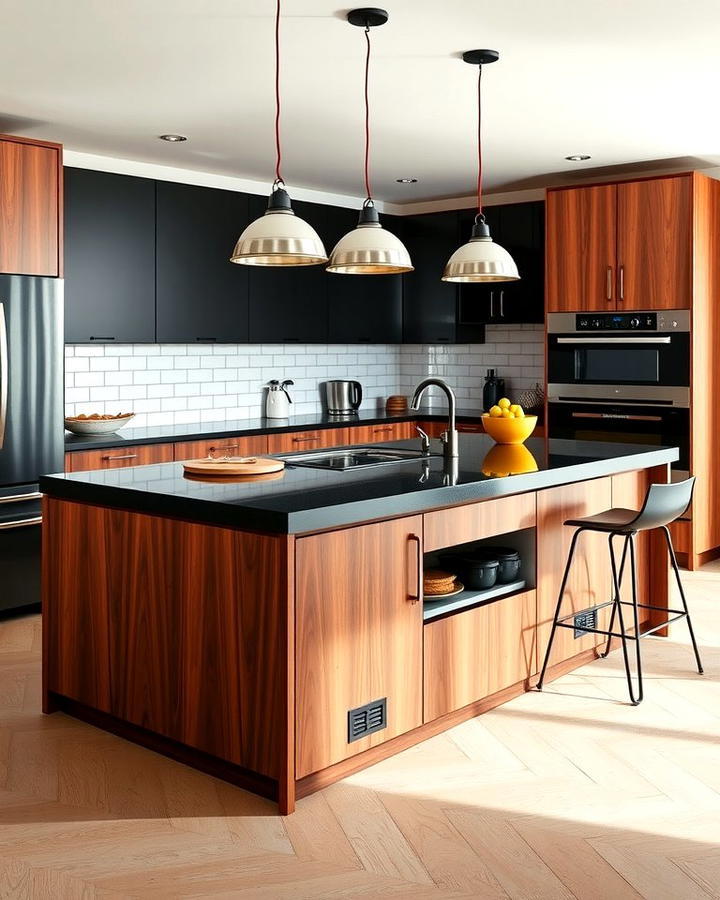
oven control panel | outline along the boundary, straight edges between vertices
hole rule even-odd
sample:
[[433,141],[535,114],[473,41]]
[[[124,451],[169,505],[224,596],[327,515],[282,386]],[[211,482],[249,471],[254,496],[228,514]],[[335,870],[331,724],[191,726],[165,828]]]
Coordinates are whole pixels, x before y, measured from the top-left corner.
[[658,313],[635,313],[599,314],[576,314],[576,332],[597,330],[604,331],[658,331]]

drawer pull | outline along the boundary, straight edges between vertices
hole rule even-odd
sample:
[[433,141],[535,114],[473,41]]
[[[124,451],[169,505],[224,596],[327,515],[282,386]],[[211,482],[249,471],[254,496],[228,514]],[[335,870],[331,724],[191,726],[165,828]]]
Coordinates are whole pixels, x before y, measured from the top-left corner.
[[410,594],[409,598],[412,603],[418,603],[422,599],[423,585],[423,565],[422,542],[421,538],[415,534],[410,534],[408,539],[416,544],[416,565],[415,569],[416,577],[416,591]]
[[23,502],[25,501],[41,499],[43,494],[39,492],[31,492],[23,494],[4,496],[0,497],[0,504],[5,503]]
[[125,454],[123,455],[112,456],[110,455],[106,455],[102,457],[102,461],[114,461],[132,459],[136,459],[138,455],[134,454]]
[[90,336],[90,340],[93,341],[114,341],[116,337],[112,336]]
[[381,427],[378,427],[374,428],[374,433],[385,432],[393,431],[392,430],[392,426],[385,426]]
[[29,518],[0,524],[0,530],[9,530],[24,527],[42,524],[42,515]]
[[217,451],[222,451],[238,449],[239,445],[237,444],[229,444],[221,447],[213,446],[209,447],[209,455]]
[[292,440],[297,443],[306,442],[315,442],[320,439],[317,437],[294,437]]

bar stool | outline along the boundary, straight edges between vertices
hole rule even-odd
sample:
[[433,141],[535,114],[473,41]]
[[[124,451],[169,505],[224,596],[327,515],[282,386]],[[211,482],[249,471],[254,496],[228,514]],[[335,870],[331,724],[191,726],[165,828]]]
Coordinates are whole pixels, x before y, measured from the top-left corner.
[[[668,525],[683,514],[690,505],[695,481],[694,475],[683,482],[650,485],[640,511],[621,508],[614,508],[595,515],[568,520],[563,524],[576,528],[561,585],[550,637],[537,689],[542,689],[557,628],[566,628],[607,636],[607,644],[601,658],[607,657],[613,637],[620,638],[622,647],[630,700],[635,707],[643,700],[643,689],[640,639],[664,628],[671,622],[686,618],[698,671],[702,675],[703,670]],[[586,531],[607,533],[613,582],[613,599],[582,611],[561,617],[560,613],[564,594],[579,536]],[[638,603],[635,540],[637,533],[659,528],[664,533],[682,604],[682,610]],[[607,631],[569,621],[580,615],[604,608],[613,606],[609,627]],[[641,634],[639,628],[639,609],[657,610],[671,614],[671,618]],[[632,602],[621,601],[621,587],[628,549],[629,551],[632,585]],[[628,641],[635,641],[637,666],[637,693],[633,686],[628,649]],[[623,607],[632,606],[634,634],[627,634],[623,613]],[[625,537],[619,575],[616,560],[614,539],[619,536]],[[616,616],[619,622],[620,633],[613,632]]]

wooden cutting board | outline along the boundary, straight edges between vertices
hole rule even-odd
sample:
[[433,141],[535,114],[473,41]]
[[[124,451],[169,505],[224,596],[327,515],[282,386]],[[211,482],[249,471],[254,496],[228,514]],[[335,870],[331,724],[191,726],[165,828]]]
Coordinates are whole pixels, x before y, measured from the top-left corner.
[[284,469],[285,465],[284,461],[265,457],[229,457],[214,459],[208,458],[184,461],[183,465],[186,473],[208,477],[249,476],[260,476],[279,472]]

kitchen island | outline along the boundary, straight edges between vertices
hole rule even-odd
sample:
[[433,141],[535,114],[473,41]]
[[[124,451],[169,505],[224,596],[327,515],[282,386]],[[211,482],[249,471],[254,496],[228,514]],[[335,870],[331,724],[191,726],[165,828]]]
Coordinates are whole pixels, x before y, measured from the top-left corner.
[[[289,465],[282,473],[250,481],[194,480],[179,463],[43,477],[43,699],[47,714],[59,709],[276,801],[286,815],[299,799],[346,775],[495,706],[532,687],[545,648],[571,533],[563,521],[615,506],[639,506],[650,482],[665,482],[677,449],[532,439],[523,447],[497,447],[485,435],[461,435],[459,460],[445,460],[433,440],[430,456],[341,470]],[[445,605],[423,599],[423,568],[438,566],[439,552],[504,544],[521,551],[521,578],[498,592],[464,591]],[[567,608],[580,612],[612,597],[606,538],[585,535],[567,588]],[[667,606],[668,568],[664,553],[654,552],[653,534],[638,538],[640,601]],[[556,638],[549,677],[555,677],[595,656],[599,636],[565,631]],[[418,452],[417,440],[372,447]],[[652,612],[647,622],[660,625],[663,613]],[[610,610],[596,613],[601,628]]]

